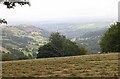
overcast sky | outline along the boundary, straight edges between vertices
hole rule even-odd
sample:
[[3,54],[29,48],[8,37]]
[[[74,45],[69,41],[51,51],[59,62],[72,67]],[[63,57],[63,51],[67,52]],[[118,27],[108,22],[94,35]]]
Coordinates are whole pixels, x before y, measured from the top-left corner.
[[15,9],[6,9],[6,6],[0,4],[0,18],[4,18],[10,22],[20,22],[39,21],[54,20],[58,19],[62,20],[67,19],[78,18],[82,19],[82,18],[86,20],[91,18],[94,19],[108,19],[106,20],[112,19],[117,21],[118,15],[118,1],[120,0],[28,0],[31,2],[31,6],[30,7],[27,5],[22,6],[22,7],[19,5],[16,6]]

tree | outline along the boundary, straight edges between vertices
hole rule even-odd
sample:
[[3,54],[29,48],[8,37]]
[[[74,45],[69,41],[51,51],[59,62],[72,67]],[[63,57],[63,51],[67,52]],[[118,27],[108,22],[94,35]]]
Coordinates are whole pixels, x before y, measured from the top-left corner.
[[29,59],[29,57],[25,55],[21,52],[17,53],[10,53],[12,54],[7,53],[3,53],[2,56],[2,61],[6,61],[17,60],[22,60]]
[[0,24],[4,23],[7,24],[7,21],[4,19],[0,19]]
[[85,48],[81,46],[79,46],[74,42],[73,42],[68,39],[63,35],[61,35],[57,32],[58,33],[52,33],[49,39],[50,42],[47,44],[39,48],[38,52],[40,53],[37,54],[37,58],[41,58],[52,57],[59,57],[66,56],[81,55],[86,53],[86,52]]
[[2,3],[7,6],[8,10],[9,9],[16,7],[15,3],[16,5],[16,3],[22,6],[23,5],[29,4],[28,5],[30,6],[31,5],[29,1],[27,0],[1,0],[0,3]]
[[[7,6],[7,9],[9,9],[13,8],[13,10],[15,6],[16,7],[15,3],[16,5],[16,3],[22,6],[23,5],[29,4],[27,5],[31,6],[31,3],[27,0],[0,0],[0,4],[1,2],[2,4]],[[7,24],[7,21],[4,19],[0,19],[0,24],[4,23]]]
[[18,59],[16,55],[12,54],[11,54],[6,53],[2,54],[2,61],[6,61],[17,60]]
[[100,43],[101,51],[104,52],[120,52],[120,22],[116,22],[118,23],[115,23],[111,25],[110,24],[110,28],[108,30],[101,39]]

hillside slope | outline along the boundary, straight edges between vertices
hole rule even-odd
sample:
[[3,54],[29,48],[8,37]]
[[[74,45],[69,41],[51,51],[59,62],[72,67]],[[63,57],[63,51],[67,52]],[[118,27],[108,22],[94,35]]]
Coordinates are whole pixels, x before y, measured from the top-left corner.
[[111,23],[112,22],[92,22],[94,23],[90,22],[92,23],[60,23],[46,24],[42,24],[37,26],[41,28],[42,28],[50,32],[56,32],[57,31],[64,35],[65,35],[70,38],[74,38],[80,36],[81,36],[88,32],[97,31],[103,28],[108,28]]
[[88,51],[88,54],[100,52],[100,49],[99,42],[101,38],[107,30],[108,30],[109,26],[112,22],[92,22],[88,23],[90,22],[86,23],[72,23],[68,22],[70,23],[59,23],[43,24],[37,26],[40,27],[47,30],[47,31],[52,32],[60,32],[60,34],[62,34],[66,36],[71,39],[71,40],[76,42],[78,44],[82,45],[86,47]]
[[118,76],[118,53],[110,53],[108,54],[98,54],[90,55],[76,56],[66,57],[50,58],[36,59],[32,60],[8,61],[2,62],[2,66],[3,70],[2,75],[4,77],[114,77]]
[[74,38],[77,43],[82,45],[86,47],[88,51],[89,55],[91,53],[95,53],[100,52],[100,48],[99,43],[101,39],[101,38],[108,29],[109,28],[104,28],[97,31],[94,31],[88,32],[83,35],[76,38]]
[[49,34],[50,36],[49,32],[46,31],[37,27],[29,25],[21,25],[17,26],[0,26],[0,29],[2,29],[2,35],[0,35],[1,36],[2,36],[1,42],[2,40],[2,46],[0,50],[4,51],[6,53],[17,53],[22,52],[26,55],[30,54],[31,56],[33,53],[37,53],[38,47],[44,45],[46,42],[47,44],[48,38]]

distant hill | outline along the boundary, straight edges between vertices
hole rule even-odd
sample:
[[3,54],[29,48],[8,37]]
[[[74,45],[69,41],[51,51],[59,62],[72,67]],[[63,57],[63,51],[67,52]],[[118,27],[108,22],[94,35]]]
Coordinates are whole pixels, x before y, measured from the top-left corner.
[[62,34],[63,34],[70,38],[74,38],[80,36],[82,36],[87,33],[93,31],[98,31],[103,28],[108,28],[111,23],[112,22],[96,22],[92,23],[93,22],[89,23],[60,23],[46,24],[42,24],[37,27],[39,27],[44,29],[50,32],[56,32],[56,31],[61,33]]
[[88,49],[88,53],[96,53],[100,51],[99,43],[100,39],[102,36],[106,31],[109,27],[109,25],[113,22],[91,22],[87,23],[58,23],[46,24],[42,24],[38,26],[40,27],[47,30],[47,31],[52,32],[57,32],[55,31],[59,32],[64,35],[71,39],[73,41],[77,42],[78,44],[82,44],[84,46]]
[[76,38],[74,38],[74,41],[78,42],[77,43],[86,47],[88,51],[88,53],[96,53],[100,51],[100,48],[99,43],[101,38],[108,29],[109,28],[103,28],[97,31],[94,31],[88,32],[83,35]]
[[50,33],[40,28],[30,25],[21,25],[17,26],[0,26],[0,29],[2,29],[2,37],[1,42],[2,40],[2,46],[0,50],[4,51],[6,53],[17,53],[22,52],[26,55],[30,55],[29,54],[32,56],[37,53],[38,47],[43,45],[48,42],[48,38],[50,34]]
[[[24,31],[28,33],[31,33],[36,32],[36,34],[44,37],[47,37],[48,38],[50,34],[51,33],[47,31],[38,27],[31,25],[20,25],[16,26],[17,28]],[[38,34],[37,33],[38,31]]]
[[88,32],[81,36],[79,37],[84,38],[93,38],[97,37],[95,38],[103,36],[103,34],[109,29],[107,28],[103,28],[97,31],[94,31]]
[[95,23],[67,23],[45,24],[38,25],[36,28],[36,26],[28,25],[21,25],[13,26],[15,25],[5,26],[0,26],[0,27],[2,30],[2,40],[3,44],[1,48],[6,52],[10,52],[14,53],[18,52],[22,52],[26,55],[36,55],[38,48],[38,47],[43,45],[48,42],[48,38],[52,31],[53,32],[59,32],[64,35],[71,39],[71,40],[76,42],[78,44],[82,45],[86,47],[88,51],[88,53],[96,53],[100,51],[99,43],[100,39],[102,36],[106,31],[111,23],[112,22],[103,22],[97,23],[97,22]]

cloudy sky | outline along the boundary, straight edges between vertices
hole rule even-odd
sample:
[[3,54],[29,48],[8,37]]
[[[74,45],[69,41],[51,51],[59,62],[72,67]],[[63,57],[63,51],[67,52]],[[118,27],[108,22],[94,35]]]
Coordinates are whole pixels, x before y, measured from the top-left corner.
[[0,4],[0,18],[4,18],[10,22],[24,22],[41,21],[57,20],[74,19],[83,19],[87,21],[88,18],[88,20],[93,19],[98,19],[96,20],[102,19],[107,21],[112,20],[113,22],[113,20],[117,21],[118,15],[118,1],[120,0],[28,0],[31,2],[31,6],[25,5],[21,7],[22,6],[18,5],[13,9],[6,9],[6,6]]

